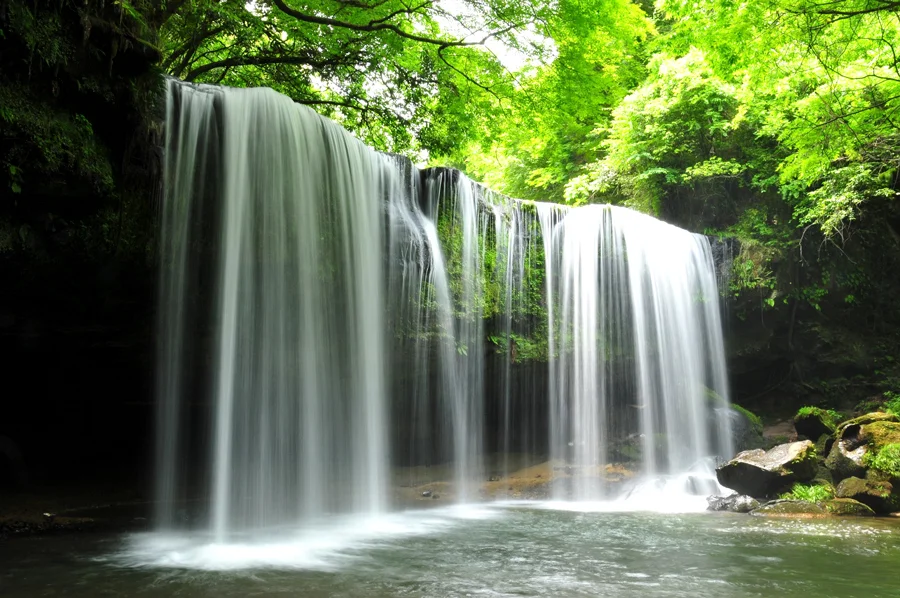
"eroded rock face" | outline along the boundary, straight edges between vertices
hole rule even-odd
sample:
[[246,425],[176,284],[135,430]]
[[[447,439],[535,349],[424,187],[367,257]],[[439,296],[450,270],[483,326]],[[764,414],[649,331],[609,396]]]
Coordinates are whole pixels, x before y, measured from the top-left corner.
[[864,458],[868,449],[865,441],[861,434],[862,427],[857,424],[846,426],[842,426],[838,433],[838,437],[831,447],[826,460],[826,467],[831,471],[833,479],[837,481],[852,477],[859,477],[865,474]]
[[716,470],[717,478],[720,484],[739,493],[755,497],[771,496],[795,483],[813,480],[817,471],[817,466],[815,445],[807,440],[779,445],[767,451],[756,449],[739,453],[735,458]]
[[707,498],[708,506],[708,511],[723,511],[739,513],[748,513],[754,509],[758,508],[760,505],[759,501],[747,495],[733,494],[727,497],[711,496]]

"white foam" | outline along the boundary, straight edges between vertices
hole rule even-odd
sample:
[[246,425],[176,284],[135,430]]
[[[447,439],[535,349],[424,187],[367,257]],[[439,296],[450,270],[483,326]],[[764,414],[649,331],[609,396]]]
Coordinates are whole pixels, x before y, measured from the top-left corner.
[[146,533],[129,536],[123,549],[112,561],[125,566],[148,568],[174,568],[211,571],[232,571],[252,569],[282,569],[335,570],[360,557],[363,550],[384,546],[403,537],[439,534],[466,521],[491,519],[502,515],[502,510],[484,505],[458,505],[444,508],[401,512],[376,516],[336,516],[286,529],[259,530],[243,535],[233,535],[228,542],[215,542],[210,533]]

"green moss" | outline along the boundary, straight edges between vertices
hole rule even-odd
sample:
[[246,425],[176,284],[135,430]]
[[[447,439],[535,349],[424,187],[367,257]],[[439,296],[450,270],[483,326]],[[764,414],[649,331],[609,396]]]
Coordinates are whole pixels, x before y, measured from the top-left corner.
[[880,450],[888,445],[895,444],[900,444],[900,423],[892,421],[878,421],[867,424],[862,427],[862,434],[870,447],[875,450]]
[[871,507],[853,499],[845,498],[836,498],[824,501],[820,504],[828,513],[838,516],[874,516],[875,514]]
[[755,414],[739,405],[732,402],[731,408],[740,413],[748,419],[751,423],[755,431],[761,434],[763,429],[763,426],[761,418]]
[[805,484],[795,483],[790,492],[780,494],[780,498],[790,500],[801,500],[809,502],[818,502],[828,500],[834,498],[834,488],[829,485],[823,484]]
[[844,429],[852,425],[865,425],[877,422],[900,422],[900,418],[896,415],[890,413],[878,412],[873,412],[842,422],[839,427],[840,430]]

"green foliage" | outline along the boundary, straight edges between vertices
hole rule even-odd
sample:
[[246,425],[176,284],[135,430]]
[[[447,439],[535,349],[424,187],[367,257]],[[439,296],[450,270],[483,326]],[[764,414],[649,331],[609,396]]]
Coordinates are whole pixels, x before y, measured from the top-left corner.
[[885,445],[876,454],[867,453],[864,458],[866,465],[877,470],[894,477],[900,478],[900,444],[894,443]]
[[805,484],[795,483],[790,492],[781,494],[780,499],[799,500],[810,502],[820,502],[834,498],[834,488],[826,484]]
[[900,393],[891,391],[886,391],[884,394],[885,400],[883,404],[883,409],[887,412],[900,416]]
[[799,409],[796,414],[795,419],[799,417],[807,417],[811,416],[820,418],[827,423],[829,423],[834,427],[844,419],[844,416],[840,413],[832,409],[824,409],[812,406],[804,406]]
[[4,153],[0,149],[0,159],[7,172],[10,190],[14,193],[21,193],[24,178],[29,176],[34,184],[49,185],[54,183],[62,186],[71,181],[73,176],[89,182],[96,193],[110,193],[114,187],[111,163],[104,149],[98,142],[90,122],[81,114],[72,115],[54,110],[33,96],[26,87],[18,85],[0,86],[0,122],[7,138],[15,140]]

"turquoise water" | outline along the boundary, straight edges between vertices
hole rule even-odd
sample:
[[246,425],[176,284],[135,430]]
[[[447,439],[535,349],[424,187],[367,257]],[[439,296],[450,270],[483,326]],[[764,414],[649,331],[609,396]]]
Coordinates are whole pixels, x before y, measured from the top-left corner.
[[152,534],[118,536],[86,534],[13,539],[0,543],[0,595],[7,597],[65,596],[197,596],[412,597],[499,596],[722,597],[900,597],[900,521],[883,519],[775,520],[740,515],[704,513],[688,514],[621,513],[554,509],[539,505],[497,505],[458,509],[435,509],[397,514],[377,520],[331,520],[313,528],[268,531],[264,538],[233,538],[228,545],[216,545],[201,537],[164,537]]

